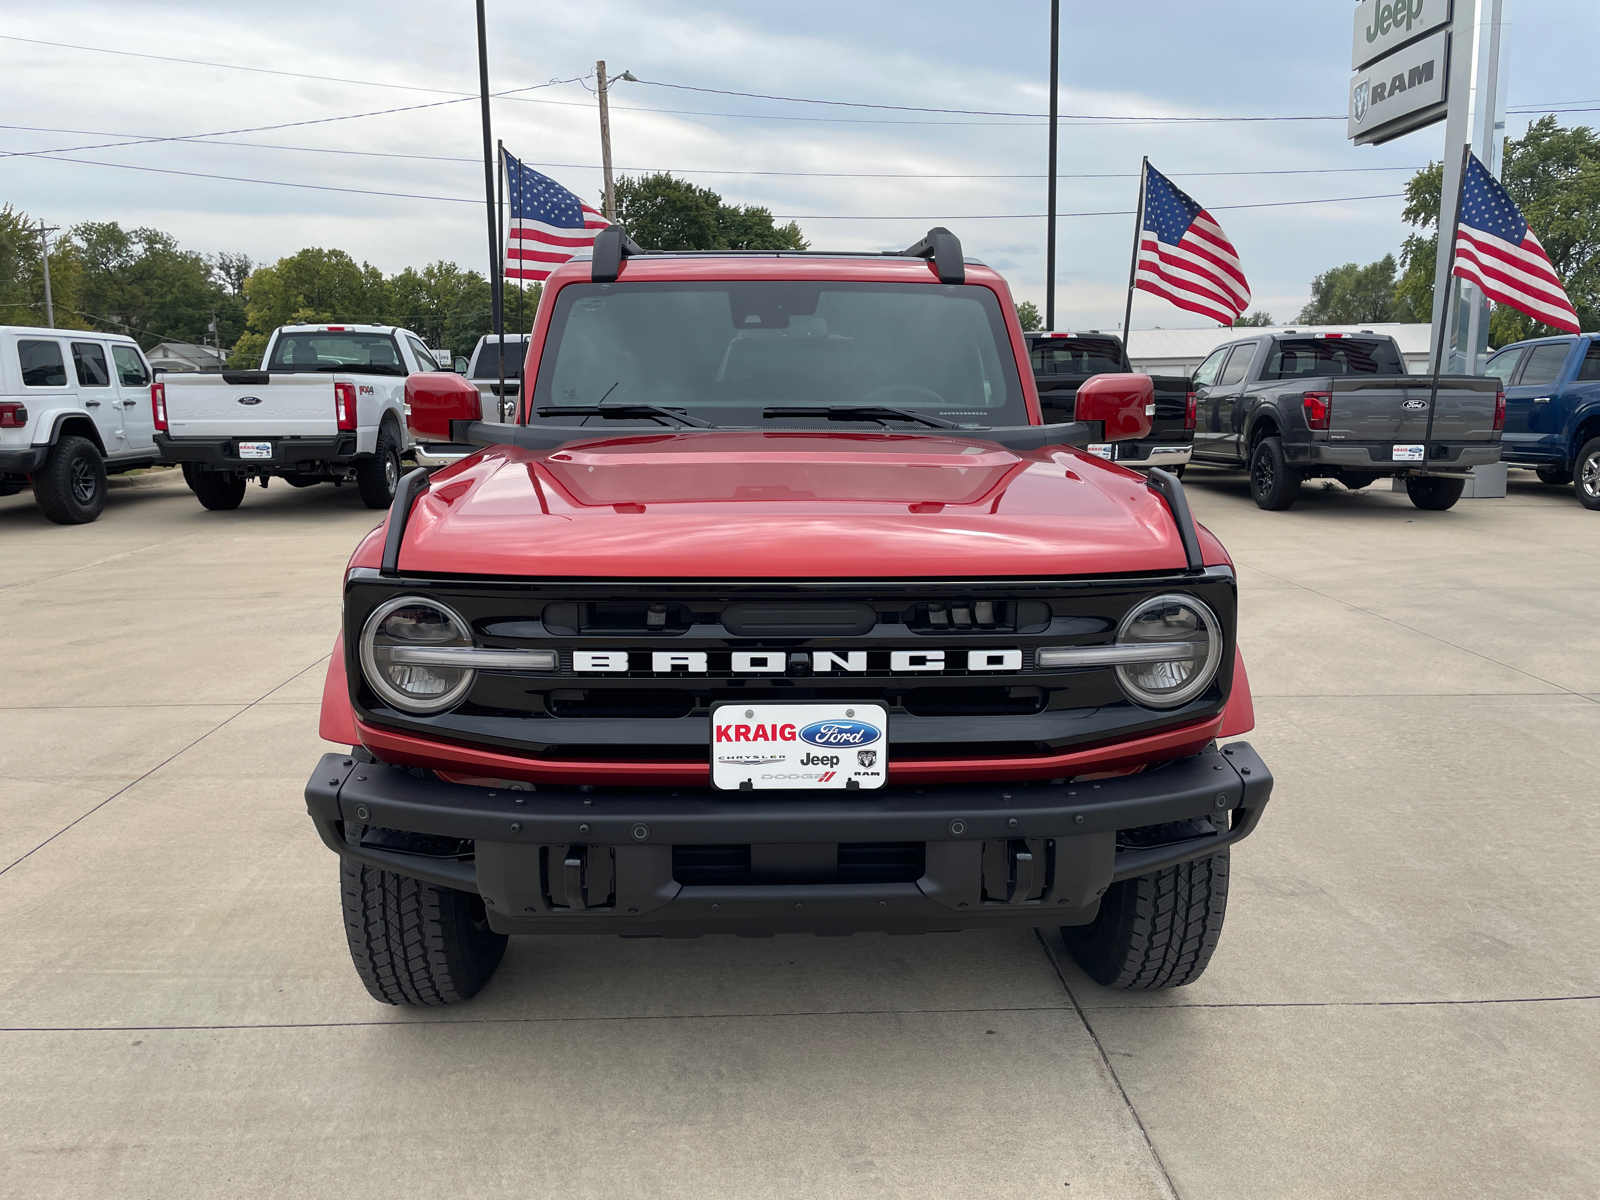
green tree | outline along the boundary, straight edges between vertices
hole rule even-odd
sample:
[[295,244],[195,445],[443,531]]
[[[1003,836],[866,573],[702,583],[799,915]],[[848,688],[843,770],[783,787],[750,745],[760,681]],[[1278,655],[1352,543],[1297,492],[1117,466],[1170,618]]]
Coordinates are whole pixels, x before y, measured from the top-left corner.
[[70,231],[83,266],[76,307],[91,327],[132,335],[147,349],[162,341],[230,343],[244,327],[244,301],[230,294],[214,273],[211,261],[197,253],[181,250],[172,235],[147,227],[125,230],[114,222],[82,222]]
[[614,186],[618,220],[637,243],[649,250],[709,250],[732,249],[755,250],[807,249],[808,245],[795,222],[777,227],[768,208],[727,204],[717,192],[662,173],[618,179]]
[[[0,324],[45,326],[46,320],[38,222],[6,204],[0,207]],[[89,323],[76,314],[82,262],[76,245],[69,239],[54,239],[50,247],[50,266],[52,298],[56,325],[63,328],[90,328]]]
[[1393,320],[1396,265],[1395,257],[1390,254],[1364,267],[1352,262],[1329,270],[1312,280],[1312,301],[1303,308],[1296,319],[1299,324],[1358,324]]
[[1036,305],[1031,301],[1024,301],[1016,305],[1017,315],[1022,328],[1026,333],[1042,329],[1043,323],[1041,315]]
[[1248,315],[1236,318],[1233,323],[1233,327],[1269,327],[1275,324],[1271,315],[1265,311],[1257,310]]
[[285,324],[342,321],[353,323],[387,323],[392,306],[391,287],[379,269],[367,263],[358,264],[344,251],[308,247],[269,266],[256,268],[244,283],[248,328],[235,344],[230,364],[237,366],[258,365],[272,329]]
[[[1553,114],[1534,120],[1522,138],[1505,141],[1501,180],[1545,249],[1586,330],[1600,326],[1600,138],[1588,127],[1561,127]],[[1419,231],[1407,237],[1400,256],[1404,270],[1396,289],[1397,306],[1413,320],[1431,321],[1435,264],[1437,260],[1437,222],[1443,175],[1441,164],[1432,163],[1408,181],[1403,218]],[[1490,344],[1497,345],[1557,331],[1509,307],[1495,304],[1490,319]]]

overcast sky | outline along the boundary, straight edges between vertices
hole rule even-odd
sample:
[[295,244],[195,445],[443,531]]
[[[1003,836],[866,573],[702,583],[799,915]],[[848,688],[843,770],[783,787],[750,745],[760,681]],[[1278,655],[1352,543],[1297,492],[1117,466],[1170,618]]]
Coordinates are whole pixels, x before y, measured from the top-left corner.
[[[477,87],[473,9],[467,0],[302,5],[0,0],[0,34],[56,44],[0,39],[1,147],[10,152],[89,147],[58,158],[9,157],[0,176],[0,200],[63,227],[89,219],[159,227],[198,252],[241,251],[264,263],[309,245],[340,248],[389,272],[442,258],[487,269],[484,213],[471,202],[320,191],[125,169],[130,166],[472,201],[483,197],[479,109],[468,94]],[[568,4],[489,1],[491,87],[497,91],[587,77],[494,101],[495,133],[515,152],[594,203],[601,181],[592,73],[597,57],[646,81],[769,95],[936,108],[1042,113],[1047,105],[1049,4],[1044,0],[991,0],[987,3],[814,0],[807,5],[678,0],[669,5],[613,0]],[[799,223],[814,248],[883,248],[908,244],[935,222],[955,229],[969,252],[1003,270],[1019,298],[1043,302],[1044,220],[1045,206],[1043,121],[809,105],[622,83],[612,90],[613,159],[621,170],[665,169]],[[1443,154],[1443,124],[1375,149],[1350,146],[1339,121],[1121,126],[1064,121],[1060,134],[1061,214],[1131,211],[1141,154],[1212,210],[1238,246],[1254,292],[1254,306],[1292,320],[1319,271],[1395,251],[1405,233],[1398,198],[1229,211],[1228,205],[1399,193],[1409,171]],[[1350,0],[1082,3],[1063,3],[1061,113],[1148,116],[1314,116],[1344,112],[1352,19]],[[1511,24],[1509,107],[1600,108],[1592,64],[1600,36],[1597,0],[1505,0]],[[1111,328],[1120,320],[1132,231],[1131,215],[1063,216],[1059,222],[1058,327]],[[1133,327],[1205,324],[1144,294],[1135,303]],[[304,78],[71,49],[71,44],[303,74]],[[101,148],[107,141],[217,134],[250,147],[183,141]],[[1265,170],[1332,172],[1259,176],[1199,174]],[[419,105],[434,107],[342,120],[325,119]],[[1592,124],[1600,114],[1576,112],[1561,121]],[[251,134],[229,131],[320,120]],[[1513,137],[1529,118],[1510,118]]]

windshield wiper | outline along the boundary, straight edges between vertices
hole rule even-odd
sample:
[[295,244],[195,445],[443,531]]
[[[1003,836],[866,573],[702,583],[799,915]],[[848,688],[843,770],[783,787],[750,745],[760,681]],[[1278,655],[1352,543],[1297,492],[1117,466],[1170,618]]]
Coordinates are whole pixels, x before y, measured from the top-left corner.
[[822,416],[831,421],[873,421],[902,420],[942,429],[962,429],[971,427],[901,408],[863,405],[859,406],[791,406],[769,407],[763,411],[764,418],[809,417]]
[[717,428],[713,423],[663,407],[649,404],[629,403],[625,404],[555,406],[535,408],[536,415],[542,418],[565,416],[598,416],[609,419],[650,419],[662,423],[669,420],[688,427],[703,428]]

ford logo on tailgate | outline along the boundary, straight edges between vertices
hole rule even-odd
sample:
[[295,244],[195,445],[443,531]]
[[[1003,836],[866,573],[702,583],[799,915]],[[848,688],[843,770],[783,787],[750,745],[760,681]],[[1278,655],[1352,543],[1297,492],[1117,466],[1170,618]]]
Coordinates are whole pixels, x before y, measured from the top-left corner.
[[261,404],[261,398],[256,396],[243,396],[238,398],[238,403],[251,406]]
[[882,733],[877,727],[864,722],[851,720],[826,720],[805,726],[800,732],[801,739],[810,744],[823,747],[854,747],[867,745],[880,739]]

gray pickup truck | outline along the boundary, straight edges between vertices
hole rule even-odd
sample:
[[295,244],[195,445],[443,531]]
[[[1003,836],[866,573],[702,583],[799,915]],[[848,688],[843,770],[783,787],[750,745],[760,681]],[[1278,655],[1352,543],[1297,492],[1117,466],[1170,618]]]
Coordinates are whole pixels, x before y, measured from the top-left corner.
[[1469,468],[1499,461],[1506,400],[1500,381],[1492,377],[1441,375],[1430,432],[1431,376],[1408,375],[1396,343],[1385,334],[1277,334],[1241,339],[1215,350],[1194,375],[1197,414],[1192,461],[1197,464],[1249,469],[1252,495],[1261,509],[1280,510],[1293,506],[1303,480],[1316,477],[1334,478],[1355,490],[1386,476],[1402,476],[1411,501],[1421,509],[1447,510],[1460,498]]

